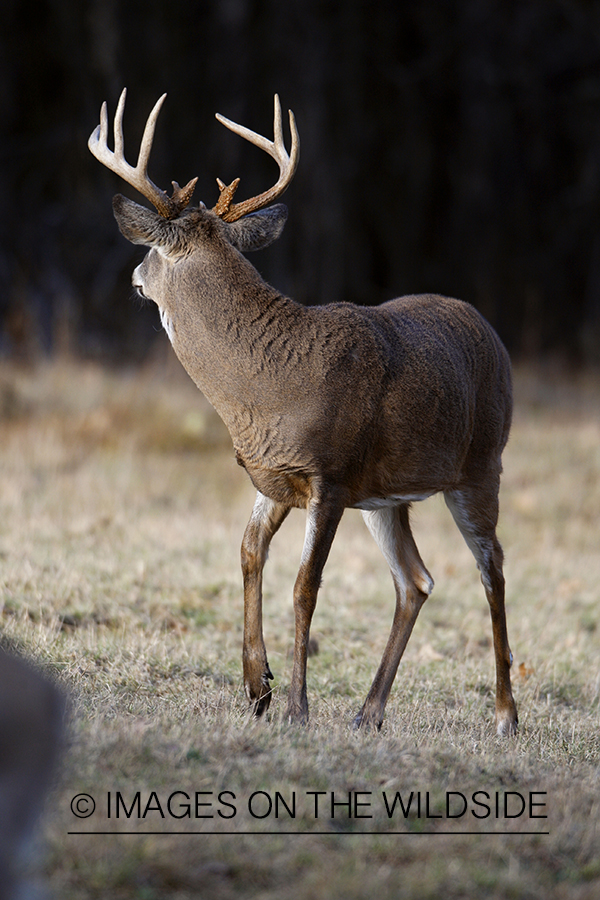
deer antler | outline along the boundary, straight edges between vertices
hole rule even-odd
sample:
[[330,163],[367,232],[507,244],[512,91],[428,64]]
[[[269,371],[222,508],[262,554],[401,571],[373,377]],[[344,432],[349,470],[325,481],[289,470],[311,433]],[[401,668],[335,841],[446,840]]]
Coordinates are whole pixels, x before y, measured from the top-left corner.
[[218,121],[235,133],[266,152],[278,163],[280,171],[279,179],[273,187],[259,195],[236,204],[231,203],[239,182],[239,178],[227,186],[218,178],[217,182],[221,193],[213,211],[225,221],[231,223],[252,212],[262,209],[282,195],[291,182],[299,161],[299,138],[293,112],[289,109],[289,118],[292,143],[290,156],[286,151],[282,131],[281,110],[279,98],[275,93],[274,104],[274,141],[271,141],[243,126],[235,123],[219,114],[215,114]]
[[108,128],[107,103],[103,103],[100,116],[100,123],[89,138],[88,146],[93,155],[104,165],[121,177],[154,205],[160,215],[168,219],[174,218],[188,205],[194,190],[197,178],[193,179],[182,189],[177,182],[172,182],[173,192],[171,198],[151,181],[147,173],[147,168],[153,141],[157,117],[167,94],[162,95],[153,108],[147,120],[143,135],[137,162],[135,168],[127,163],[124,156],[123,117],[127,90],[122,90],[114,120],[114,152],[109,149],[107,144]]

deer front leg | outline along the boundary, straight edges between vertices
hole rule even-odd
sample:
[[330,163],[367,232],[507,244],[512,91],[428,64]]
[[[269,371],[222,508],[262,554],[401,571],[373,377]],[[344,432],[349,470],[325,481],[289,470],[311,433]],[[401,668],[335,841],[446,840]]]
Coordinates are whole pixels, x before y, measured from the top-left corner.
[[332,499],[327,499],[313,499],[309,502],[305,538],[299,571],[294,588],[295,636],[293,669],[287,707],[286,717],[290,723],[305,724],[308,720],[308,707],[306,683],[307,652],[311,622],[315,607],[323,569],[329,553],[344,508]]
[[241,549],[241,560],[244,588],[243,674],[245,691],[255,716],[259,716],[268,710],[271,697],[271,688],[269,682],[273,677],[268,664],[262,626],[262,574],[271,540],[289,512],[290,507],[276,502],[258,492],[252,514],[244,534]]

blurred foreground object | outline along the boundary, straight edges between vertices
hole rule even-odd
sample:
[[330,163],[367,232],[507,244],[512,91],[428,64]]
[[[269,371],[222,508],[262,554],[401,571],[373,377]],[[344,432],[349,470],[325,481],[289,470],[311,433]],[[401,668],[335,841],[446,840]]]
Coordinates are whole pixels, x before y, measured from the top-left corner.
[[21,869],[29,842],[44,801],[58,757],[63,725],[64,699],[56,687],[31,664],[0,647],[0,900],[28,900],[35,892],[21,881]]

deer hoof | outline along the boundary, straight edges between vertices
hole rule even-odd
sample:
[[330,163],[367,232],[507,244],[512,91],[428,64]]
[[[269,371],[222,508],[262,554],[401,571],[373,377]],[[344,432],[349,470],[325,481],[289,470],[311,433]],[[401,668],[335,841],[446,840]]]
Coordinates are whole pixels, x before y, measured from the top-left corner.
[[260,677],[258,687],[255,687],[249,679],[245,683],[245,691],[251,707],[253,717],[259,717],[266,713],[269,707],[272,695],[272,689],[269,683],[273,678],[268,662],[264,671]]
[[361,710],[353,721],[353,730],[360,730],[358,729],[380,731],[382,726],[383,718],[372,716],[365,714],[364,710]]
[[308,709],[300,705],[288,703],[286,714],[286,719],[290,725],[307,725],[309,720]]
[[260,718],[266,713],[269,707],[271,698],[271,693],[270,691],[261,697],[251,702],[251,709],[253,718]]
[[496,728],[498,736],[505,737],[511,737],[517,735],[518,731],[518,719],[516,714],[507,714],[502,716],[498,715],[496,718]]

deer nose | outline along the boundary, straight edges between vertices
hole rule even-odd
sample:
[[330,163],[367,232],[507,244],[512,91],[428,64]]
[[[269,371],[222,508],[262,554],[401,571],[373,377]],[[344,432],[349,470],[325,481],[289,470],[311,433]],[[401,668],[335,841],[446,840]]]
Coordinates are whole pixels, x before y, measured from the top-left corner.
[[145,295],[143,288],[143,279],[140,272],[141,266],[139,266],[133,271],[132,278],[132,284],[135,290],[143,296]]
[[143,289],[143,285],[139,283],[132,279],[132,285],[134,289],[139,295],[145,299],[148,299]]

